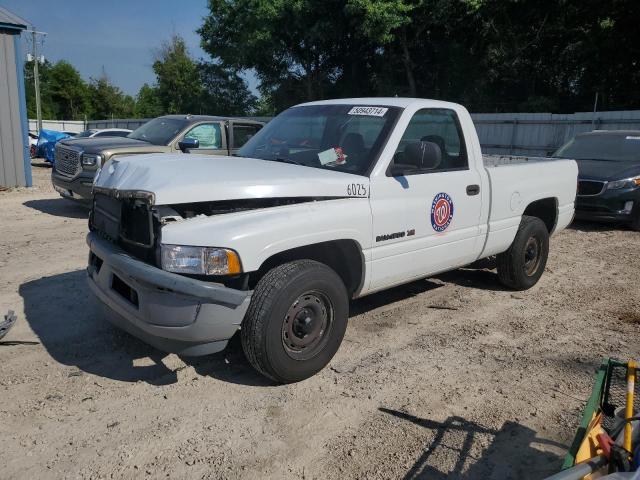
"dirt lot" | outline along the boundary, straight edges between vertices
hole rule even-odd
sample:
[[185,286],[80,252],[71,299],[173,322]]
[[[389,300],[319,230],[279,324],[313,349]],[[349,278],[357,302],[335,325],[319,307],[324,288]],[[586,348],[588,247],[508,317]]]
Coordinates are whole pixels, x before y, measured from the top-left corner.
[[540,283],[529,292],[504,292],[491,268],[464,269],[355,301],[344,344],[328,368],[310,380],[287,386],[274,385],[257,375],[245,361],[238,342],[233,342],[226,352],[196,360],[163,354],[110,326],[102,319],[84,283],[86,210],[60,198],[50,187],[48,168],[34,167],[35,188],[0,193],[0,311],[15,310],[20,320],[0,345],[0,474],[4,478],[318,478],[463,478],[467,479],[542,478],[559,468],[592,383],[592,375],[602,356],[640,357],[640,233],[591,225],[579,225],[553,238],[548,268]]

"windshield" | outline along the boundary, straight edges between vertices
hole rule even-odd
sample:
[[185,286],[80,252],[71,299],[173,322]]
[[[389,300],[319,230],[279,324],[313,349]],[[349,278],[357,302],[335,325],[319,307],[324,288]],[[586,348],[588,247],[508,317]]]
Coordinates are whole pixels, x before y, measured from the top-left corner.
[[574,159],[579,160],[589,160],[593,159],[607,161],[637,162],[640,161],[640,135],[617,135],[605,134],[603,135],[586,135],[576,137],[563,146],[554,153],[553,157]]
[[151,120],[126,136],[129,138],[140,140],[156,145],[168,145],[183,128],[187,126],[188,122],[187,120],[160,117]]
[[340,105],[318,105],[295,107],[289,109],[277,116],[247,142],[238,152],[239,156],[298,164],[310,167],[334,170],[362,175],[366,173],[382,148],[400,110],[396,107],[368,106],[342,104]]

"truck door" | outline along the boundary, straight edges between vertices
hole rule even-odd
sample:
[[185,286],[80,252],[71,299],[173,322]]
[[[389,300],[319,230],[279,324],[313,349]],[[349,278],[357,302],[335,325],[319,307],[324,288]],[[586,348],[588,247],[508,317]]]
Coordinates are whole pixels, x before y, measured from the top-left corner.
[[401,164],[406,146],[413,142],[428,141],[438,145],[442,153],[441,163],[432,170],[420,170],[395,177],[389,173],[372,176],[370,196],[373,219],[372,262],[372,280],[369,286],[370,290],[377,290],[473,262],[478,257],[482,243],[479,239],[479,226],[483,193],[480,189],[481,179],[478,171],[470,167],[467,147],[457,115],[453,110],[438,108],[420,109],[413,115],[394,152],[394,161]]

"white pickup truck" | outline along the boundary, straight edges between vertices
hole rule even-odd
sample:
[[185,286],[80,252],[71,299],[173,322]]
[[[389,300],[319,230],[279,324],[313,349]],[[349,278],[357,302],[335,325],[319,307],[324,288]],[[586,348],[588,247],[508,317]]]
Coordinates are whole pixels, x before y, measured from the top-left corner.
[[394,98],[361,98],[314,102],[292,107],[274,118],[234,156],[213,158],[200,155],[150,154],[108,161],[96,177],[89,235],[89,285],[107,309],[110,321],[160,349],[184,355],[202,355],[220,351],[239,329],[246,358],[261,373],[279,382],[295,382],[312,376],[330,361],[344,337],[351,299],[466,265],[482,258],[496,256],[498,278],[507,288],[528,289],[539,280],[547,261],[550,235],[565,228],[573,219],[578,169],[575,161],[509,157],[484,157],[469,112],[460,105],[430,100]]

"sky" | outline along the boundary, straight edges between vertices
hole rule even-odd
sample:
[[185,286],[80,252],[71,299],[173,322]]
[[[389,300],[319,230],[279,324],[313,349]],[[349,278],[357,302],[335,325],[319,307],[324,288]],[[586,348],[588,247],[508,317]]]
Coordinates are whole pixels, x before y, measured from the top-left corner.
[[[101,75],[103,67],[111,82],[128,94],[135,95],[144,83],[154,84],[155,78],[152,68],[154,50],[175,33],[180,34],[185,40],[193,58],[210,58],[199,46],[200,36],[194,31],[200,27],[207,11],[207,0],[183,0],[179,2],[167,0],[87,0],[83,1],[73,0],[58,1],[46,0],[0,0],[0,5],[28,21],[39,31],[46,32],[43,48],[38,47],[49,61],[54,62],[63,59],[75,66],[86,80]],[[256,78],[249,72],[245,76],[252,91],[256,89]],[[31,48],[31,42],[24,39],[23,44]]]

